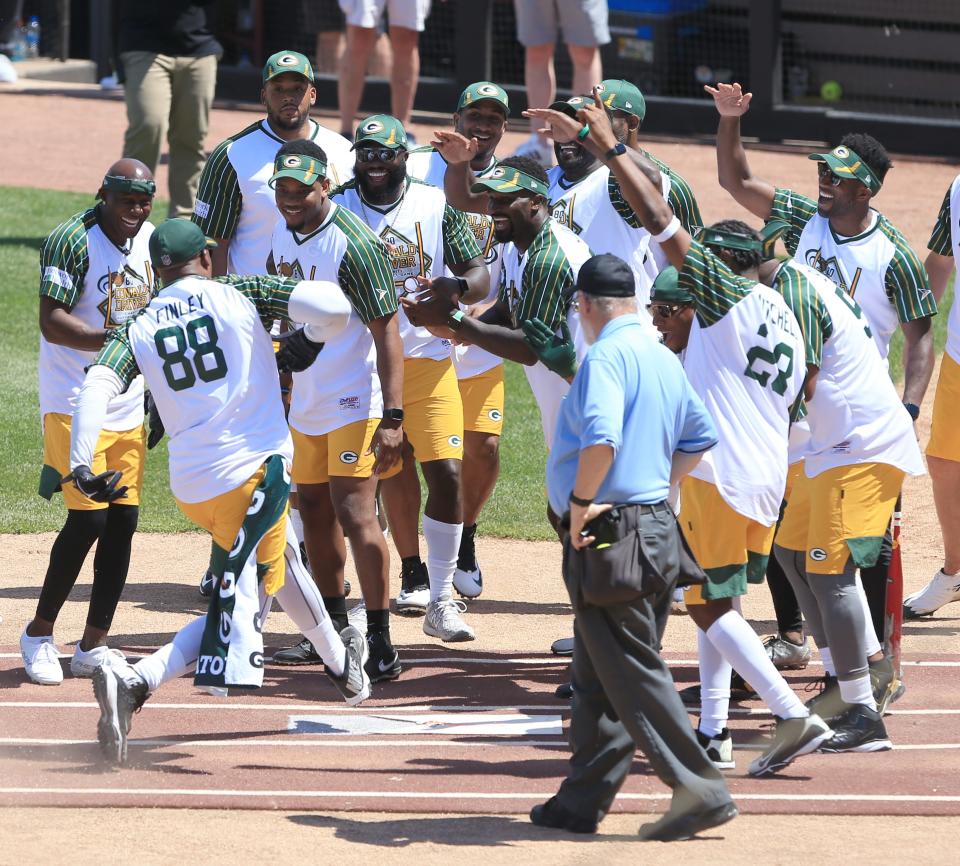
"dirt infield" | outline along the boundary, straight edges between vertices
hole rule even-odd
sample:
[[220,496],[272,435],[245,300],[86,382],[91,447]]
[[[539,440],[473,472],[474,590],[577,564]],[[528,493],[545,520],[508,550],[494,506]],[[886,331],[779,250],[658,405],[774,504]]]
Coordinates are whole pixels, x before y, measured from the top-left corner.
[[[570,615],[560,580],[558,545],[479,538],[478,549],[488,589],[469,611],[478,641],[450,648],[424,638],[419,620],[392,618],[393,636],[409,670],[397,683],[383,685],[365,712],[345,714],[318,668],[269,669],[263,692],[218,703],[197,693],[187,679],[168,686],[135,719],[132,768],[111,773],[99,766],[94,742],[96,713],[89,684],[69,678],[56,690],[29,684],[18,663],[17,637],[33,611],[53,535],[0,537],[7,563],[0,599],[0,864],[42,860],[49,863],[102,863],[106,852],[145,864],[201,859],[210,863],[245,862],[282,853],[284,862],[387,853],[394,863],[475,862],[564,863],[607,862],[802,862],[825,854],[854,863],[884,855],[926,863],[953,863],[952,840],[960,828],[960,609],[904,627],[904,651],[910,660],[907,694],[888,721],[898,749],[883,755],[812,756],[778,779],[760,783],[745,778],[745,768],[770,722],[754,702],[735,708],[739,768],[728,777],[746,815],[719,832],[687,845],[637,847],[634,833],[645,814],[661,810],[665,792],[640,759],[622,797],[596,840],[540,831],[524,819],[527,808],[558,785],[566,753],[558,731],[569,713],[551,696],[565,669],[545,651],[551,641],[570,632]],[[121,101],[87,97],[83,90],[37,88],[34,93],[0,85],[0,184],[94,192],[107,165],[119,155],[125,118]],[[137,535],[128,587],[116,616],[112,643],[133,654],[152,650],[204,608],[195,586],[209,555],[205,536]],[[955,167],[899,158],[877,203],[921,252]],[[928,479],[909,479],[905,489],[904,565],[907,592],[921,587],[939,566],[940,542]],[[706,220],[746,215],[716,184],[712,147],[657,141],[649,149],[681,172],[693,185]],[[802,191],[814,192],[816,172],[803,153],[762,151],[749,154],[755,173]],[[672,617],[664,646],[680,683],[694,680],[695,633],[688,617]],[[88,564],[57,628],[62,650],[70,651],[83,626],[91,576]],[[208,146],[256,120],[256,111],[214,110]],[[523,735],[457,733],[455,722],[466,713],[479,724],[500,722],[535,726]],[[773,629],[770,600],[761,588],[745,600],[745,614],[765,634]],[[295,631],[283,614],[275,613],[267,625],[267,646],[283,646]],[[348,717],[396,725],[327,736]],[[932,387],[918,429],[923,444],[928,436]],[[789,677],[799,691],[807,687],[819,667]],[[423,723],[440,713],[451,734],[439,735]],[[398,731],[405,718],[420,723],[416,737]],[[523,137],[511,132],[505,152]],[[43,151],[42,170],[33,165],[36,152]],[[424,141],[431,127],[413,127]]]

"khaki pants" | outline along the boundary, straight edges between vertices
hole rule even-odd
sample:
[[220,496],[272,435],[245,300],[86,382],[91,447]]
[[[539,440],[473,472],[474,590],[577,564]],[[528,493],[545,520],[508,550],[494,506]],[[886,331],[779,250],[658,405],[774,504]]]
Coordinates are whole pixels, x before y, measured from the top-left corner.
[[189,216],[192,212],[199,179],[205,160],[205,140],[208,129],[209,113],[215,90],[218,57],[212,55],[201,57],[175,57],[143,51],[123,52],[121,58],[126,75],[125,94],[128,122],[124,143],[123,156],[139,159],[154,172],[159,162],[164,138],[168,138],[170,155],[169,169],[170,217]]

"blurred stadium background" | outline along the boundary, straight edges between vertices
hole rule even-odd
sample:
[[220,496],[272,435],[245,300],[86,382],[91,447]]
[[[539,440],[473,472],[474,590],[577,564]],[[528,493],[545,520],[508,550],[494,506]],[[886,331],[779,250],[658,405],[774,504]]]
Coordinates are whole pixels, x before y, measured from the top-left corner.
[[[749,132],[766,142],[830,141],[854,122],[900,153],[960,156],[960,84],[960,3],[955,0],[640,0],[609,0],[612,42],[603,49],[604,73],[633,80],[649,99],[646,132],[674,135],[710,135],[715,128],[715,114],[701,87],[719,80],[738,80],[755,93]],[[217,90],[220,99],[249,100],[259,85],[259,69],[265,57],[279,48],[295,48],[317,59],[322,106],[336,105],[336,56],[344,19],[335,0],[214,0],[210,17],[225,49]],[[513,0],[435,0],[421,43],[422,68],[416,110],[446,114],[460,89],[468,82],[488,77],[507,87],[518,110],[523,108],[523,51],[516,41]],[[8,38],[17,19],[37,15],[42,25],[41,55],[62,62],[29,61],[28,77],[78,76],[93,83],[115,71],[112,34],[118,0],[0,0],[0,45]],[[389,105],[384,69],[372,69],[363,105],[373,112]],[[560,92],[569,87],[570,65],[562,45],[556,54]]]

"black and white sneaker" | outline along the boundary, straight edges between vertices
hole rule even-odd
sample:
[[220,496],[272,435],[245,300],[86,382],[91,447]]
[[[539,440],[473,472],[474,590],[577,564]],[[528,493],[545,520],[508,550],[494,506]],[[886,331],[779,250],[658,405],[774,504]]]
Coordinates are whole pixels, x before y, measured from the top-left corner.
[[814,751],[834,736],[834,731],[816,714],[804,718],[782,719],[777,720],[773,742],[768,749],[751,763],[748,772],[751,776],[758,777],[769,775],[787,766],[799,757]]
[[904,685],[895,672],[891,661],[885,657],[875,662],[869,662],[869,673],[874,698],[881,716],[885,713],[889,705],[899,699],[906,690]]
[[482,572],[476,560],[475,543],[476,524],[469,526],[464,526],[459,551],[457,564],[453,578],[453,585],[459,595],[467,599],[479,598],[483,588]]
[[425,563],[419,562],[415,567],[408,569],[402,566],[401,573],[401,589],[396,599],[396,612],[401,615],[414,616],[423,616],[430,601],[430,588],[428,572]]
[[217,584],[216,576],[211,571],[207,570],[201,579],[199,586],[200,595],[205,598],[210,598],[212,595]]
[[719,734],[711,736],[704,733],[698,729],[695,731],[697,739],[711,761],[717,769],[734,769],[736,765],[733,756],[732,738],[728,729],[725,726]]
[[400,675],[402,669],[399,656],[388,637],[381,634],[368,634],[366,640],[368,647],[368,657],[364,665],[371,683],[397,679]]
[[849,707],[843,700],[839,690],[838,681],[836,677],[827,673],[819,680],[815,681],[811,687],[820,689],[819,693],[805,702],[805,706],[812,715],[816,714],[830,726],[839,718],[845,714]]
[[288,666],[311,665],[321,664],[322,660],[310,641],[304,637],[294,646],[279,650],[272,656],[272,663],[279,665]]
[[371,685],[369,676],[365,668],[369,653],[367,642],[362,633],[352,626],[348,626],[339,633],[346,650],[344,672],[338,677],[333,676],[328,669],[328,674],[348,705],[357,706],[371,695]]
[[110,763],[118,765],[126,764],[128,755],[128,737],[134,712],[138,712],[150,695],[147,685],[135,670],[126,662],[116,662],[96,668],[92,676],[94,693],[101,711],[97,726],[98,740],[103,755]]
[[888,737],[881,714],[861,703],[850,706],[846,714],[834,723],[834,736],[819,749],[824,752],[836,753],[845,752],[873,752],[893,749],[892,742]]

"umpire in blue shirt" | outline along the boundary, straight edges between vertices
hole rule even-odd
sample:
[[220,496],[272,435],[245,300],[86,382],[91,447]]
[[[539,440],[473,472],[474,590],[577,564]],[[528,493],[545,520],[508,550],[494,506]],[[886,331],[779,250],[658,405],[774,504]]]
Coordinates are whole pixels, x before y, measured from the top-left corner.
[[716,444],[717,434],[707,410],[692,389],[676,356],[646,333],[636,313],[635,282],[629,266],[614,255],[598,255],[580,268],[576,286],[580,323],[590,348],[573,380],[561,411],[547,469],[548,499],[564,545],[563,574],[575,613],[570,769],[556,796],[530,811],[533,824],[579,832],[595,832],[630,770],[636,748],[640,749],[662,781],[673,789],[672,805],[660,820],[640,827],[642,839],[682,840],[738,815],[724,780],[699,744],[659,648],[675,585],[703,581],[702,572],[690,556],[667,498],[670,486],[693,468],[704,451]]

